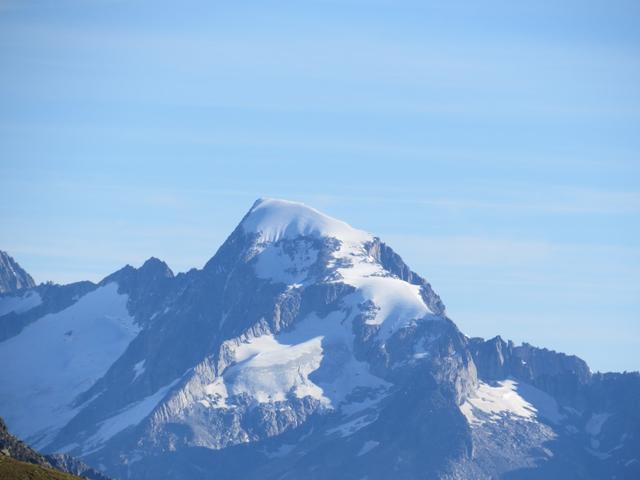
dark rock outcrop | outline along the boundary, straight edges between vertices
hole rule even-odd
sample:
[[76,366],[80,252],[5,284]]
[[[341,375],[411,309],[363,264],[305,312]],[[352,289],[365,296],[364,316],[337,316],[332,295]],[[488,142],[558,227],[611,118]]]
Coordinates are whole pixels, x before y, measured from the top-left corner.
[[[71,478],[79,477],[89,480],[110,480],[108,477],[77,459],[68,455],[60,454],[43,455],[33,449],[10,433],[3,419],[0,417],[0,457],[8,457],[16,462],[0,462],[0,478],[40,478],[44,479]],[[33,465],[41,468],[35,469],[24,466],[20,462]],[[76,476],[57,475],[53,470]]]
[[579,400],[582,385],[589,384],[591,377],[591,373],[586,363],[581,359],[573,355],[568,355],[543,348],[534,347],[526,343],[517,346],[511,341],[504,341],[499,335],[486,341],[481,338],[472,338],[469,342],[469,347],[478,371],[478,377],[486,381],[491,381],[512,377],[527,382],[547,392],[561,400],[565,400],[573,403]]

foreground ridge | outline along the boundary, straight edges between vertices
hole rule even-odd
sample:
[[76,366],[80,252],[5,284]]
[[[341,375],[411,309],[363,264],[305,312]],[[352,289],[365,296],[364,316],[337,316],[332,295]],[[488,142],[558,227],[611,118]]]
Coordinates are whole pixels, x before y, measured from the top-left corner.
[[76,459],[67,455],[44,456],[37,452],[9,433],[4,421],[0,417],[0,479],[14,480],[23,478],[30,479],[72,480],[81,478],[92,480],[109,480],[109,478]]

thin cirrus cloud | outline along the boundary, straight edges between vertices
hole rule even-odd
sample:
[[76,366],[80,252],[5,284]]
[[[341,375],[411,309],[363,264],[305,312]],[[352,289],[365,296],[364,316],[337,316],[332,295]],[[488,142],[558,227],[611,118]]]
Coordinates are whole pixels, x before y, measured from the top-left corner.
[[[632,2],[422,2],[415,1],[189,2],[188,6],[151,2],[61,0],[57,2],[0,2],[0,54],[4,66],[0,81],[0,217],[0,244],[40,280],[97,280],[128,263],[138,265],[151,255],[164,259],[176,271],[201,266],[216,250],[258,196],[273,196],[302,201],[381,237],[431,281],[466,333],[500,333],[582,353],[598,367],[607,364],[606,348],[592,335],[601,319],[636,338],[631,320],[638,316],[638,250],[640,202],[637,124],[640,113],[637,5]],[[540,318],[562,324],[564,346],[536,334]],[[616,361],[619,369],[638,366],[624,345]],[[583,341],[571,343],[570,328],[580,329]]]
[[[548,115],[623,114],[618,105],[611,105],[612,91],[594,91],[600,82],[610,80],[613,71],[619,84],[622,78],[637,79],[639,68],[635,51],[623,52],[602,46],[592,46],[588,56],[578,44],[561,46],[535,38],[514,38],[518,48],[506,48],[503,39],[477,41],[454,48],[446,35],[434,43],[414,38],[377,40],[374,35],[364,36],[339,30],[331,35],[303,31],[295,43],[290,41],[291,30],[241,33],[215,29],[204,32],[181,30],[171,32],[141,31],[134,29],[56,27],[28,24],[6,29],[0,38],[9,58],[16,49],[27,55],[28,62],[50,70],[52,89],[42,90],[39,95],[66,95],[76,98],[159,102],[276,108],[337,109],[392,110],[490,116],[502,113]],[[278,88],[278,84],[294,78],[326,87],[320,89]],[[494,102],[490,110],[479,92],[499,93],[506,101]],[[562,95],[554,95],[554,102],[539,102],[540,94],[547,94],[552,83]],[[147,82],[146,88],[139,88],[152,74],[163,74],[174,82]],[[71,70],[78,79],[75,83],[55,82]],[[366,87],[376,88],[398,86],[381,97]],[[29,56],[29,48],[46,44],[50,55],[43,55],[38,47]],[[218,95],[212,83],[226,85],[225,96]],[[441,95],[424,95],[425,87],[437,88]],[[623,106],[632,115],[638,115],[637,104]],[[108,83],[115,81],[119,88],[109,88]],[[8,83],[7,87],[15,87],[24,92],[22,87]],[[581,93],[582,102],[572,101]],[[529,95],[519,95],[524,88]],[[250,79],[261,78],[261,84]]]

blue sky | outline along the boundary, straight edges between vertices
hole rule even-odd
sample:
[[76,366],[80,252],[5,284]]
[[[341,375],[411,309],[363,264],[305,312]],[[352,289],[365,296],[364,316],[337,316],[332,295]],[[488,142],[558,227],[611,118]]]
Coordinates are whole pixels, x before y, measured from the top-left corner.
[[318,1],[294,2],[22,1],[0,1],[0,248],[8,251],[39,281],[97,280],[127,263],[138,265],[151,255],[165,259],[176,272],[205,264],[258,196],[273,196],[302,201],[377,235],[394,247],[416,271],[429,279],[446,303],[450,315],[467,335],[497,335],[581,355],[596,370],[640,370],[640,102],[640,4],[634,1],[492,2]]

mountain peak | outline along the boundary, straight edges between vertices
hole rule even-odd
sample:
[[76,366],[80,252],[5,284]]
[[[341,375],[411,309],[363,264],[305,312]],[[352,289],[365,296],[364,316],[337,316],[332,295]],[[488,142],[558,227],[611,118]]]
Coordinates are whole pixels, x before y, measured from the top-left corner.
[[0,250],[0,293],[12,292],[21,289],[34,287],[35,283],[32,277],[7,253]]
[[279,199],[269,198],[260,198],[253,205],[241,224],[246,233],[258,233],[262,241],[269,242],[276,242],[281,239],[289,239],[301,236],[331,237],[350,242],[362,242],[371,239],[370,235],[365,232],[356,229],[344,222],[324,214],[317,210],[302,203]]
[[157,258],[152,256],[144,262],[144,264],[137,270],[143,272],[158,276],[162,276],[170,278],[174,276],[173,272],[167,264],[163,261]]
[[128,264],[122,268],[104,278],[100,283],[102,286],[114,281],[121,283],[122,282],[128,282],[138,278],[142,280],[147,281],[156,278],[160,278],[164,277],[169,278],[173,278],[174,276],[173,272],[165,262],[155,257],[150,257],[138,269]]

